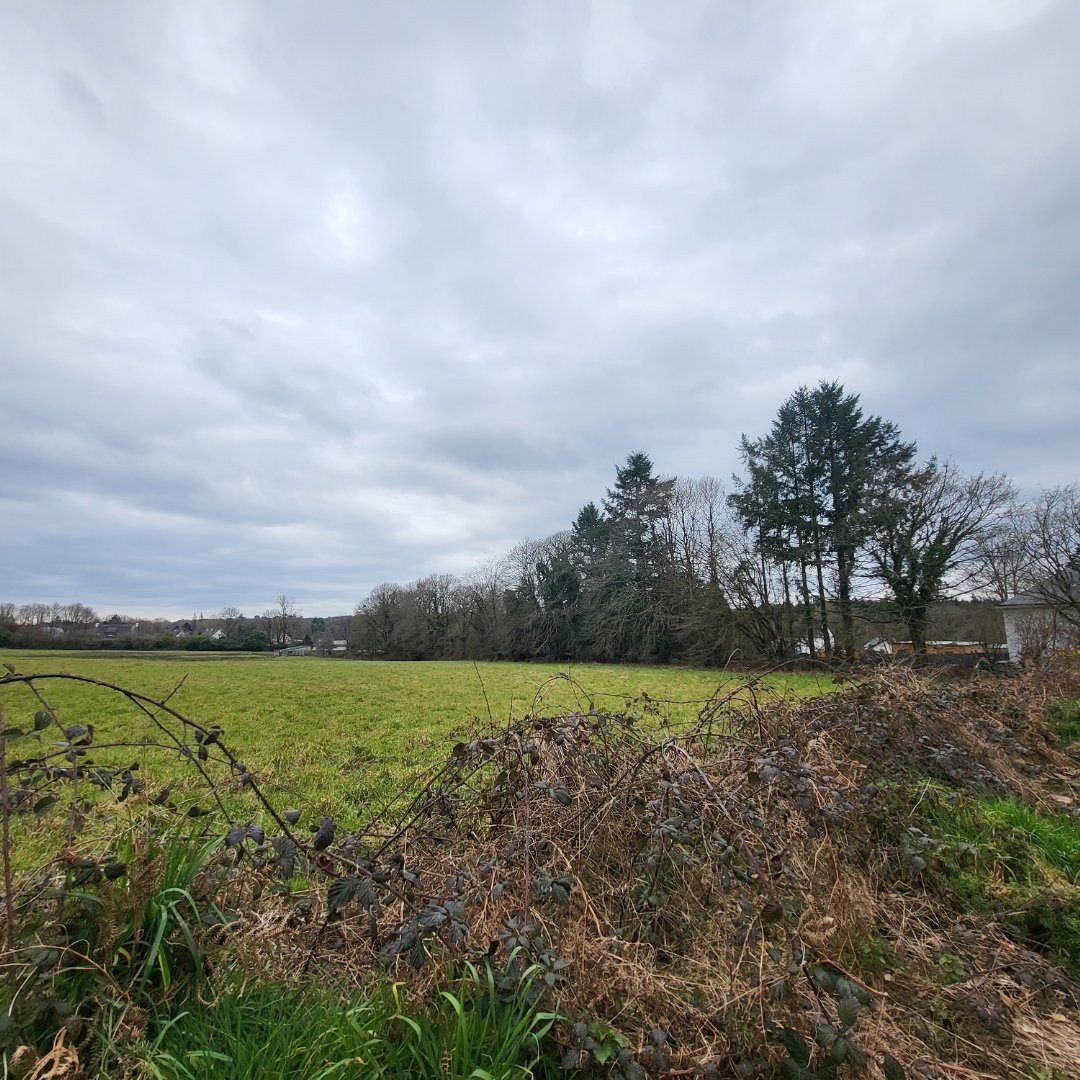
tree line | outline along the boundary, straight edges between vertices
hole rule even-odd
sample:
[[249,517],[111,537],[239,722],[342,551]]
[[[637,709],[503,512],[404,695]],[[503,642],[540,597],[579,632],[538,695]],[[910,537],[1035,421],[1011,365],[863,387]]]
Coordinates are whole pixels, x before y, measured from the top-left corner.
[[414,659],[489,658],[722,664],[735,657],[751,662],[782,660],[801,652],[814,660],[857,656],[870,619],[898,622],[916,652],[925,652],[936,604],[952,596],[977,596],[999,601],[1022,589],[1040,589],[1057,600],[1080,629],[1080,490],[1075,486],[1051,488],[1023,503],[1006,475],[964,474],[951,460],[919,459],[916,445],[880,416],[865,416],[858,397],[835,381],[799,388],[781,406],[768,432],[740,439],[741,472],[727,489],[716,477],[661,477],[645,451],[628,454],[602,499],[585,503],[568,529],[540,540],[523,540],[502,558],[491,560],[462,577],[434,573],[405,585],[382,582],[357,606],[349,631],[350,651],[359,656]]
[[[532,659],[720,665],[735,659],[747,662],[855,657],[867,638],[887,625],[923,653],[944,599],[975,596],[998,602],[1024,590],[1035,591],[1080,638],[1080,485],[1051,487],[1025,502],[1005,475],[965,474],[950,460],[920,459],[916,445],[880,416],[864,414],[859,398],[835,381],[800,387],[782,404],[767,432],[739,440],[741,470],[726,486],[714,477],[664,477],[643,450],[629,454],[602,497],[585,502],[568,528],[540,540],[525,540],[465,575],[431,574],[406,584],[380,583],[356,608],[346,630],[350,654],[361,657],[415,659]],[[260,615],[248,620],[234,607],[184,625],[149,619],[103,640],[97,614],[84,604],[0,604],[0,645],[263,650],[301,642],[330,653],[345,632],[338,620],[306,619],[284,594]],[[990,626],[984,617],[977,640],[998,644],[1003,636],[996,612]],[[135,623],[117,614],[105,622]]]
[[300,643],[329,654],[335,638],[344,638],[346,618],[305,618],[291,597],[279,594],[274,605],[251,618],[232,605],[208,616],[199,614],[183,620],[145,619],[114,613],[103,620],[92,607],[81,603],[30,603],[19,605],[0,602],[0,645],[34,648],[146,650],[228,651],[264,652]]

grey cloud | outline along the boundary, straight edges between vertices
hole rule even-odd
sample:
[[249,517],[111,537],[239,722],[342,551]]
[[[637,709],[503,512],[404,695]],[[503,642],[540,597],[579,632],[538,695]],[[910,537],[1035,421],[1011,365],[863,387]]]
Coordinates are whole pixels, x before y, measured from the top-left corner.
[[1076,480],[1080,241],[1079,9],[1069,2],[915,3],[898,12],[873,5],[525,3],[369,6],[326,0],[318,4],[8,4],[0,14],[0,309],[0,449],[7,544],[0,558],[0,600],[69,599],[137,611],[264,605],[285,590],[308,606],[349,607],[378,581],[465,567],[515,541],[566,527],[583,501],[602,496],[627,451],[646,448],[664,473],[731,475],[739,433],[760,431],[798,383],[837,376],[932,453],[955,457],[964,468],[1010,471],[1025,486]]

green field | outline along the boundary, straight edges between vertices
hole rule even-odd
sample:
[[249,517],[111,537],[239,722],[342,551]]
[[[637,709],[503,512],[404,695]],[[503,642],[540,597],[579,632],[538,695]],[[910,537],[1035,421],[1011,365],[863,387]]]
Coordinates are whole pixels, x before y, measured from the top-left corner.
[[[330,814],[350,828],[369,808],[409,783],[410,777],[439,761],[456,740],[491,719],[498,723],[533,710],[556,713],[595,706],[604,710],[642,709],[642,691],[652,699],[653,716],[678,724],[691,722],[718,687],[733,687],[748,677],[719,671],[619,666],[450,662],[358,662],[308,657],[288,658],[243,654],[100,654],[5,650],[0,658],[21,674],[66,672],[103,679],[160,699],[175,690],[169,704],[205,726],[221,725],[224,740],[256,776],[275,804],[300,806],[314,814]],[[120,696],[98,687],[59,681],[39,683],[39,688],[64,725],[93,723],[96,746],[118,740],[137,740],[154,732],[151,723]],[[144,778],[172,778],[187,767],[162,751],[96,749],[94,762],[141,760]],[[762,684],[773,693],[805,696],[827,691],[835,686],[827,675],[771,675]],[[0,688],[8,726],[28,728],[39,705],[23,685]],[[574,681],[557,678],[568,670]],[[14,742],[10,754],[25,745]]]

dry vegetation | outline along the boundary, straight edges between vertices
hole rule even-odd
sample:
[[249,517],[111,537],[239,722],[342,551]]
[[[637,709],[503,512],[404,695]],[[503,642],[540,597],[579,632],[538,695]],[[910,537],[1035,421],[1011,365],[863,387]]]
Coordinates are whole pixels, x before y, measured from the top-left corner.
[[[689,728],[656,728],[631,715],[588,706],[570,714],[513,719],[460,742],[425,783],[348,835],[330,819],[280,819],[276,835],[238,826],[190,886],[196,905],[237,916],[228,929],[203,930],[203,955],[212,979],[237,971],[298,985],[313,978],[371,987],[387,976],[412,983],[418,995],[440,984],[463,961],[490,962],[509,983],[532,964],[566,1020],[555,1028],[550,1054],[553,1065],[620,1077],[713,1075],[992,1077],[1063,1080],[1080,1072],[1080,762],[1045,723],[1048,705],[1080,693],[1080,671],[1065,668],[1013,677],[984,673],[929,682],[902,670],[879,673],[835,694],[800,702],[761,702],[752,688],[717,696]],[[109,904],[133,887],[131,874],[97,886]],[[60,932],[46,911],[33,926],[39,943]],[[153,787],[132,796],[152,819]],[[251,787],[225,750],[225,772]]]

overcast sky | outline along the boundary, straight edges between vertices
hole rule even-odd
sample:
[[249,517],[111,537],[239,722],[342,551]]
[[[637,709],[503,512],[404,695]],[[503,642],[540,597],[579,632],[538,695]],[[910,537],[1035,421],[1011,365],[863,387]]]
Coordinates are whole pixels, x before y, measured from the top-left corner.
[[836,377],[921,446],[970,470],[1007,471],[1025,488],[1080,480],[1080,3],[1009,0],[643,3],[221,2],[6,0],[0,14],[0,601],[79,600],[106,612],[177,615],[234,604],[253,615],[285,592],[309,615],[349,611],[377,582],[466,569],[520,540],[566,528],[584,501],[600,498],[627,452],[645,449],[663,474],[731,476],[739,433],[760,434],[797,385]]

